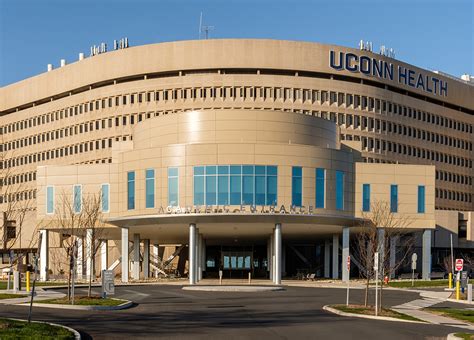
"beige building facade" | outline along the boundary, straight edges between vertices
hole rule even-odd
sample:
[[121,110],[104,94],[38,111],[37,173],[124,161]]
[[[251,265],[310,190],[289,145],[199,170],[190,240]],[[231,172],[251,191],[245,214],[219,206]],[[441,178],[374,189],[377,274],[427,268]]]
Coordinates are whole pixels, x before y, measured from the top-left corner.
[[[424,277],[428,277],[432,266],[440,261],[436,247],[443,248],[450,233],[456,234],[456,248],[471,249],[474,204],[473,164],[474,87],[466,82],[445,77],[372,52],[322,44],[269,40],[200,40],[147,45],[104,53],[1,88],[0,98],[3,168],[8,170],[4,185],[17,195],[2,195],[3,206],[12,201],[31,201],[34,213],[22,223],[21,232],[29,237],[55,215],[61,195],[100,193],[107,202],[101,269],[113,267],[124,281],[150,276],[157,264],[150,260],[155,255],[163,260],[163,246],[172,246],[187,265],[180,265],[193,282],[224,270],[225,275],[241,276],[251,270],[254,275],[280,282],[282,275],[295,276],[308,264],[319,276],[348,277],[341,263],[349,250],[350,230],[361,222],[365,203],[379,200],[396,201],[395,214],[409,215],[413,222],[408,232],[421,232],[420,251]],[[50,227],[41,229],[50,248],[60,253],[61,229]],[[55,274],[49,258],[41,263],[43,275]],[[29,253],[31,248],[19,246],[17,237],[8,246]],[[87,237],[84,233],[82,242],[86,255]]]

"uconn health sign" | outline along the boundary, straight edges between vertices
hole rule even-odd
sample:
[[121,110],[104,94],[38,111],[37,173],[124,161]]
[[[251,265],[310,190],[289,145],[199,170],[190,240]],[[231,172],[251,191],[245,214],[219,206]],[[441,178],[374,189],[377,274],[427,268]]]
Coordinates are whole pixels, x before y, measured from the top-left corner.
[[398,82],[400,84],[406,85],[439,96],[447,96],[448,92],[448,83],[432,75],[423,74],[409,68],[400,65],[396,66],[390,62],[363,55],[360,56],[353,53],[337,52],[330,50],[330,67],[336,70],[345,70],[356,73],[361,73],[366,75],[380,78]]

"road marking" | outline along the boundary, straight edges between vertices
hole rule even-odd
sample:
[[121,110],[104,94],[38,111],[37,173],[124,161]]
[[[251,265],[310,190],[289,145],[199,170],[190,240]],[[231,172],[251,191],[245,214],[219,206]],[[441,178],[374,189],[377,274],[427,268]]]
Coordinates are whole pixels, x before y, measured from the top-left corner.
[[146,297],[150,296],[150,294],[142,293],[131,290],[122,290],[125,292],[131,293],[131,294],[139,296]]

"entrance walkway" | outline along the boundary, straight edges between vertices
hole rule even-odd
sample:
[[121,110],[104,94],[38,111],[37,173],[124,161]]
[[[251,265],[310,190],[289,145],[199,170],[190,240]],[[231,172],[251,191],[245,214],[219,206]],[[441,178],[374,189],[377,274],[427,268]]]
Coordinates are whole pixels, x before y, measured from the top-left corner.
[[394,310],[409,315],[424,321],[434,324],[457,327],[469,330],[474,332],[474,326],[459,320],[453,319],[421,310],[443,302],[450,296],[451,292],[437,292],[423,291],[420,295],[421,299],[414,300],[391,308]]

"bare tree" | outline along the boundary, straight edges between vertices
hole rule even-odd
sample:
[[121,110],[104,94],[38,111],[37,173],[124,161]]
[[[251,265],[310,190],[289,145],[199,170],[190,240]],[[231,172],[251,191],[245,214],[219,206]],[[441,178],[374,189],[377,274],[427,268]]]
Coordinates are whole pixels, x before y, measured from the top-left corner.
[[[356,230],[356,234],[352,254],[355,262],[359,267],[359,271],[361,276],[366,279],[366,287],[365,292],[364,305],[368,306],[368,296],[370,281],[375,276],[374,263],[374,257],[375,253],[379,253],[379,274],[382,279],[385,274],[389,276],[406,263],[408,257],[414,247],[415,242],[415,238],[410,232],[409,227],[411,223],[411,219],[406,215],[401,215],[391,212],[390,205],[387,201],[374,201],[371,205],[369,212],[362,212],[362,221]],[[390,261],[390,243],[392,239],[398,239],[403,240],[403,246],[399,247],[399,251],[395,254],[394,261]],[[380,305],[382,305],[382,292],[380,297]]]
[[[22,247],[22,230],[28,214],[34,215],[34,206],[33,189],[27,186],[22,178],[21,174],[15,173],[10,166],[7,165],[5,153],[0,153],[0,162],[2,166],[0,169],[0,207],[2,222],[0,225],[0,236],[1,246],[5,252],[16,246]],[[27,247],[31,247],[32,239],[30,238],[27,243]],[[18,256],[17,261],[22,257]]]
[[61,269],[64,265],[67,269],[67,276],[68,285],[67,296],[69,301],[71,298],[71,281],[76,259],[77,245],[77,238],[84,234],[84,228],[86,219],[86,215],[83,209],[79,209],[78,205],[80,201],[80,197],[72,197],[71,193],[64,191],[62,191],[59,196],[58,204],[56,204],[54,215],[50,218],[45,219],[42,223],[47,228],[59,231],[61,235],[60,242],[60,248],[62,248],[66,254],[66,257],[58,256],[56,262]]
[[93,276],[95,276],[95,262],[97,254],[101,246],[101,241],[104,235],[104,226],[105,224],[102,212],[102,207],[101,194],[88,194],[83,199],[83,205],[84,219],[86,231],[86,235],[88,246],[87,260],[89,261],[89,265],[90,271],[88,281],[89,281],[88,294],[89,298],[91,295],[91,289]]

